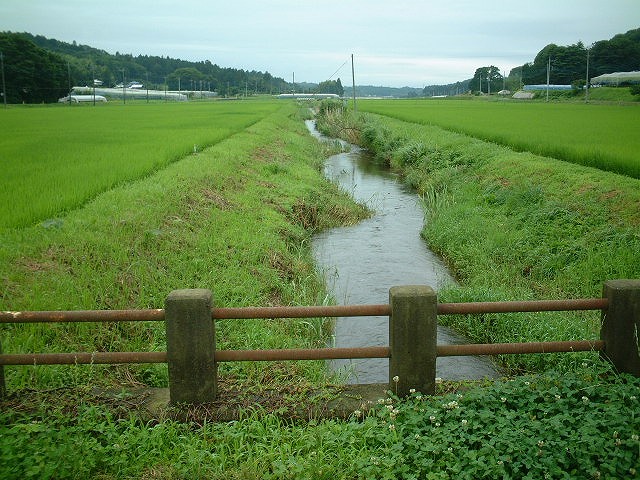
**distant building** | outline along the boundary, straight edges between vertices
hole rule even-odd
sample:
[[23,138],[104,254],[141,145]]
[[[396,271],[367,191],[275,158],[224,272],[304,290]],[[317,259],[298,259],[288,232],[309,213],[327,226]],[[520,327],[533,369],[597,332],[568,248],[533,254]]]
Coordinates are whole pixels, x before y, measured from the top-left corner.
[[303,99],[307,100],[316,99],[339,99],[340,97],[339,95],[330,93],[295,93],[291,94],[283,94],[277,95],[277,98],[282,99]]
[[106,97],[99,95],[72,95],[63,97],[58,100],[59,103],[71,103],[92,102],[95,100],[97,102],[107,102]]
[[593,85],[610,85],[631,84],[636,84],[640,83],[640,71],[633,71],[629,72],[617,72],[606,74],[601,75],[590,79],[590,83]]
[[561,91],[572,90],[572,86],[570,85],[539,84],[537,85],[525,85],[523,88],[524,91],[547,91],[545,90]]
[[535,93],[531,92],[517,91],[512,97],[512,98],[517,99],[525,99],[530,100],[528,99],[533,99],[535,95],[533,94]]

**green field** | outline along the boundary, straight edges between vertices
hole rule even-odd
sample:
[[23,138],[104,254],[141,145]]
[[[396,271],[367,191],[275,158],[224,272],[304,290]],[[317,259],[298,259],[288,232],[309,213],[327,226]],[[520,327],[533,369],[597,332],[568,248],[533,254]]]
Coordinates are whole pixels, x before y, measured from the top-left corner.
[[[368,414],[354,412],[348,420],[317,418],[304,408],[328,382],[323,362],[221,363],[220,383],[234,399],[247,402],[237,421],[216,424],[207,414],[207,408],[225,408],[225,402],[187,411],[189,423],[141,413],[135,390],[167,385],[167,365],[86,365],[6,367],[8,396],[0,400],[0,479],[252,479],[581,478],[634,478],[639,460],[638,378],[612,373],[596,356],[566,354],[526,366],[555,365],[562,370],[478,386],[465,384],[461,390],[446,382],[439,386],[441,396],[398,399],[390,394]],[[188,126],[164,131],[184,155],[166,161],[158,148],[160,166],[110,187],[56,213],[57,220],[0,229],[0,310],[162,308],[167,293],[176,288],[210,288],[218,306],[322,304],[329,301],[312,263],[310,235],[325,228],[353,223],[367,214],[320,174],[322,162],[332,152],[308,135],[296,105],[248,103],[229,105],[134,106],[141,124],[166,116],[156,123]],[[375,154],[410,161],[412,145],[435,161],[413,163],[404,175],[421,190],[431,222],[426,235],[459,275],[460,287],[442,294],[444,300],[498,300],[583,293],[615,274],[640,275],[637,180],[522,153],[438,129],[372,116],[356,127],[380,148]],[[0,341],[5,352],[116,351],[164,351],[166,346],[162,322],[110,324],[0,325]],[[216,321],[217,346],[222,349],[311,348],[326,345],[330,331],[323,319]],[[477,339],[556,340],[593,331],[592,317],[516,315],[476,315],[452,320]],[[204,116],[205,131],[238,131],[193,155],[192,117],[196,111]],[[90,142],[95,152],[127,151],[138,139],[134,135],[124,146],[116,136]],[[57,123],[77,109],[37,108],[25,110],[37,125],[44,114]],[[30,130],[35,153],[48,149],[53,141]],[[227,121],[217,108],[231,109],[251,126]],[[253,403],[267,391],[276,392],[273,402],[259,407]],[[103,114],[102,109],[79,108],[77,115]],[[82,183],[87,177],[75,172],[71,183]],[[596,268],[584,269],[593,254]],[[301,408],[306,416],[288,417]],[[75,137],[67,136],[69,150]],[[155,141],[168,145],[159,134]]]
[[426,125],[435,125],[448,130],[507,146],[517,151],[524,151],[640,178],[640,106],[599,105],[568,103],[557,103],[463,100],[367,100],[357,103],[360,110],[384,115],[406,121]]
[[50,107],[11,108],[0,112],[0,127],[3,137],[0,149],[0,228],[25,226],[56,217],[83,204],[100,193],[158,170],[189,153],[206,148],[246,128],[278,108],[276,103],[267,101],[252,101],[250,107],[241,102],[193,103],[114,105],[100,105],[96,108],[81,106],[71,108],[62,106]]

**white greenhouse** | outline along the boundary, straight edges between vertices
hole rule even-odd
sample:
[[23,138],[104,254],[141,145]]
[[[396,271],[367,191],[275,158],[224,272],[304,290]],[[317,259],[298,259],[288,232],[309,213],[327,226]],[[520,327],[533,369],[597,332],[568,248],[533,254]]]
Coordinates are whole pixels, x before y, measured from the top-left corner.
[[623,83],[640,83],[640,71],[634,71],[630,72],[616,72],[608,74],[604,74],[590,79],[592,85],[619,85]]

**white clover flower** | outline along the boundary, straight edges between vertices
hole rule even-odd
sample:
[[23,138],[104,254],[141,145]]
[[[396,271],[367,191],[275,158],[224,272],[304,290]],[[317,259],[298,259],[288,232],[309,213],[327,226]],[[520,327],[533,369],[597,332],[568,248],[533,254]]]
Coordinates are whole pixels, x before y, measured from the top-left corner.
[[614,438],[618,438],[619,436],[619,435],[618,431],[614,431],[613,436]]
[[530,382],[528,381],[526,381],[524,382],[526,386],[529,386],[530,384]]
[[539,440],[537,443],[537,444],[540,448],[544,446],[544,442],[543,440]]
[[432,423],[436,420],[436,417],[432,415],[432,416],[429,417],[429,418]]
[[461,423],[463,426],[467,425],[468,421],[465,419],[464,418],[461,422]]
[[385,401],[386,404],[391,405],[393,403],[393,399],[389,398],[388,397]]
[[415,434],[414,437],[416,440],[417,440],[421,438],[419,434]]
[[395,431],[396,428],[394,424],[390,424],[389,426],[389,430],[394,431]]
[[419,394],[419,395],[416,396],[416,399],[420,400],[424,397],[423,396]]
[[385,399],[381,398],[380,397],[377,401],[378,404],[383,404],[385,403]]
[[622,444],[622,440],[620,438],[616,438],[615,442],[614,442],[616,446],[620,446]]
[[452,447],[448,447],[447,450],[448,452],[452,452],[453,451]]
[[635,401],[637,398],[635,395],[633,396],[628,397],[631,399],[629,400]]
[[554,397],[557,401],[558,400],[562,398],[561,397],[559,394],[555,394]]
[[362,411],[358,410],[355,410],[353,413],[356,418],[360,418],[362,415]]
[[409,393],[412,394],[416,392],[416,389],[412,388],[410,390],[409,388]]
[[507,399],[505,398],[507,397],[501,397],[501,402],[504,403],[505,403]]
[[634,441],[638,441],[640,438],[638,434],[632,434],[631,439]]
[[583,403],[587,403],[589,402],[589,398],[586,396],[582,396],[581,399]]
[[435,425],[435,427],[439,427],[442,425],[438,422],[436,422]]
[[502,460],[498,460],[497,463],[497,465],[503,465],[504,463]]
[[399,376],[395,375],[397,376],[395,376],[391,379],[396,383],[400,382],[399,381]]
[[385,405],[386,408],[391,411],[394,408],[393,405]]

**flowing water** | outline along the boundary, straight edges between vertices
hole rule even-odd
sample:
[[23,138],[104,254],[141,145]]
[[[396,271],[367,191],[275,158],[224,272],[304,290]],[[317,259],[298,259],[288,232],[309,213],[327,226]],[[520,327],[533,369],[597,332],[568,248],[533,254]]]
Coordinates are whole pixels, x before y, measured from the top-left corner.
[[[312,246],[317,267],[324,275],[329,290],[339,304],[385,304],[389,302],[388,293],[391,286],[417,284],[428,285],[436,290],[454,281],[443,262],[429,249],[420,235],[424,219],[424,212],[418,196],[387,169],[373,164],[364,152],[354,145],[350,151],[329,157],[325,162],[324,172],[326,177],[339,185],[359,202],[367,205],[374,213],[372,217],[352,226],[332,229],[313,236]],[[388,317],[356,317],[336,319],[333,347],[388,346]],[[450,380],[491,378],[499,376],[497,369],[487,357],[444,357],[437,359],[437,377]],[[347,383],[384,383],[388,381],[388,359],[332,360],[331,368],[343,374]],[[466,339],[446,327],[438,326],[438,344],[454,344],[467,343]],[[307,127],[312,134],[321,140],[333,141],[316,132],[314,121],[306,121]]]

